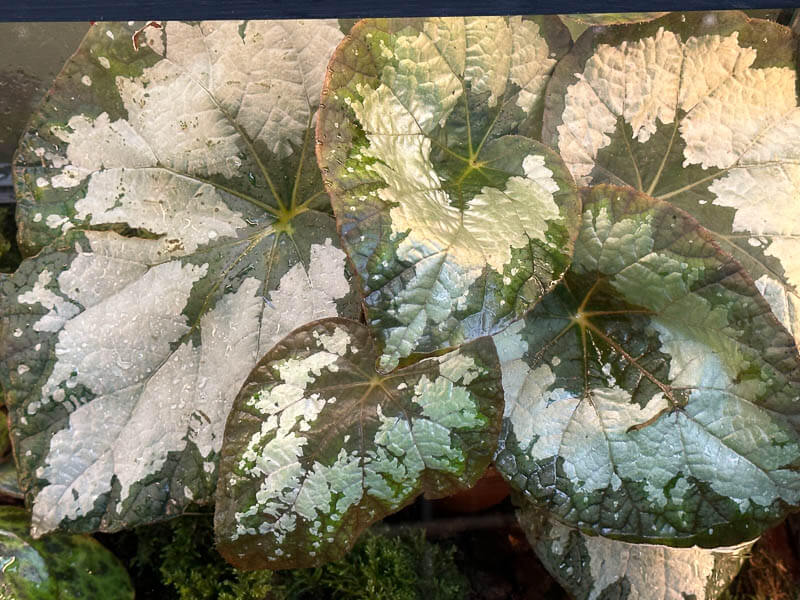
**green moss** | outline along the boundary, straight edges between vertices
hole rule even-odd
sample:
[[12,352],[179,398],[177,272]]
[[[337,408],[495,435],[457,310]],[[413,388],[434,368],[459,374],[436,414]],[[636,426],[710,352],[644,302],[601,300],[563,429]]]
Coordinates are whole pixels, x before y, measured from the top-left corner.
[[453,600],[465,598],[469,590],[469,585],[464,575],[460,573],[454,561],[455,546],[445,547],[426,541],[423,531],[413,534],[394,537],[366,534],[344,560],[313,569],[290,571],[284,575],[285,597],[292,600],[325,598],[333,600],[414,600],[420,598],[428,600]]
[[214,549],[212,517],[201,516],[180,518],[168,523],[137,529],[134,550],[131,546],[130,534],[118,534],[115,546],[125,554],[134,580],[137,585],[137,599],[180,600],[412,600],[420,598],[427,600],[459,600],[467,597],[469,589],[468,579],[458,570],[454,558],[456,547],[439,545],[426,540],[423,532],[398,536],[365,535],[343,561],[316,568],[286,571],[240,571],[228,565]]
[[236,570],[225,562],[214,549],[212,522],[210,518],[190,518],[178,519],[174,522],[172,541],[163,548],[160,571],[165,584],[175,590],[179,600],[262,600],[273,590],[273,573],[268,571],[245,572]]

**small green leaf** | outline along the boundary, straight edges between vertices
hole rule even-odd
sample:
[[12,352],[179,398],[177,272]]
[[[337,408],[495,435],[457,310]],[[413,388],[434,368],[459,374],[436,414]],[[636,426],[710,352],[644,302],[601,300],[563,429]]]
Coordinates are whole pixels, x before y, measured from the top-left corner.
[[569,35],[555,17],[368,20],[358,24],[333,57],[324,89],[317,134],[319,159],[345,244],[360,277],[370,325],[378,334],[382,352],[380,367],[386,373],[412,353],[433,351],[498,331],[528,310],[561,276],[568,263],[577,226],[577,200],[574,184],[557,155],[528,136],[539,136],[544,89],[554,65],[569,43]]
[[171,23],[142,30],[138,52],[130,40],[136,25],[97,23],[62,71],[23,138],[15,162],[21,242],[27,253],[39,252],[0,285],[0,382],[6,387],[21,484],[32,512],[36,536],[58,527],[72,531],[117,530],[181,514],[188,505],[212,500],[225,420],[236,393],[259,358],[296,326],[322,317],[359,315],[356,296],[350,289],[334,220],[320,209],[329,209],[313,150],[313,125],[325,66],[342,35],[335,21],[253,21],[249,22]]
[[556,147],[580,185],[605,182],[630,185],[657,198],[668,200],[691,214],[712,233],[716,242],[743,264],[781,322],[800,340],[800,203],[800,109],[797,102],[797,40],[787,28],[772,22],[748,19],[743,13],[733,11],[714,13],[675,13],[643,25],[599,27],[584,34],[555,70],[546,101],[543,139]]
[[429,497],[441,497],[473,485],[487,468],[496,444],[502,410],[502,391],[496,352],[490,338],[480,338],[454,351],[381,376],[375,369],[377,351],[364,325],[344,319],[327,319],[299,328],[269,352],[248,378],[234,404],[226,426],[215,515],[218,550],[234,565],[241,568],[293,568],[317,565],[343,556],[367,526],[406,505],[423,492]]
[[719,597],[735,577],[746,559],[753,542],[746,542],[737,546],[706,549],[697,547],[681,548],[649,544],[632,544],[597,536],[589,536],[544,516],[535,509],[529,508],[517,512],[518,519],[537,555],[547,569],[576,600],[594,600],[600,598],[613,598],[617,600],[653,599],[674,600],[713,600]]
[[134,590],[127,573],[117,559],[97,541],[88,536],[55,534],[39,540],[33,540],[28,533],[30,517],[22,508],[2,506],[0,510],[0,597],[17,600],[75,600],[91,598],[110,598],[121,600],[134,599]]
[[24,496],[20,489],[18,484],[17,473],[14,461],[11,459],[0,464],[0,495],[2,495],[17,499],[23,499]]
[[502,365],[506,410],[496,466],[522,496],[545,507],[555,518],[586,531],[628,541],[710,546],[732,545],[754,538],[800,503],[800,361],[793,339],[774,317],[761,295],[738,263],[714,245],[709,234],[681,210],[627,188],[600,186],[585,189],[583,223],[566,279],[521,321],[494,337]]

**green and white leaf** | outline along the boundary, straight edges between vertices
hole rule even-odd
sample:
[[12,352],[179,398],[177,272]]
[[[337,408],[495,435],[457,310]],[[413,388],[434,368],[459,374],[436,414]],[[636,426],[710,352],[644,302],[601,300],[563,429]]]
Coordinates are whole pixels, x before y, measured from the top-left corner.
[[632,544],[597,536],[589,536],[546,517],[531,508],[517,511],[517,517],[537,555],[548,570],[575,600],[594,600],[604,598],[623,600],[713,600],[719,597],[735,577],[746,559],[754,542],[746,542],[736,546],[707,549],[697,547],[681,548],[650,544]]
[[626,184],[687,210],[713,233],[715,241],[744,265],[782,323],[800,340],[800,197],[800,108],[797,104],[797,43],[788,28],[762,20],[749,20],[740,12],[715,13],[675,13],[647,24],[604,28],[587,32],[558,66],[547,93],[543,139],[556,147],[580,185],[601,182]]
[[360,277],[370,325],[377,333],[382,350],[381,371],[389,371],[410,354],[437,350],[497,331],[523,314],[560,278],[568,263],[577,224],[577,200],[574,185],[559,157],[529,136],[539,136],[544,87],[557,60],[569,43],[569,34],[555,17],[393,19],[362,21],[334,54],[326,81],[317,132],[319,158],[347,250]]
[[215,516],[217,548],[229,562],[240,568],[296,568],[316,565],[343,557],[366,527],[414,500],[421,493],[435,499],[474,485],[488,466],[496,446],[502,414],[503,395],[496,352],[490,338],[480,338],[438,358],[429,358],[383,376],[374,369],[379,354],[365,326],[345,319],[327,319],[301,327],[273,348],[254,370],[236,400],[226,425]]
[[30,516],[21,508],[9,506],[0,506],[0,598],[18,600],[79,600],[89,598],[112,598],[116,600],[134,600],[134,590],[127,572],[114,555],[90,536],[57,534],[49,536],[42,540],[34,540],[29,536]]
[[36,254],[0,285],[0,376],[7,391],[20,480],[32,512],[36,536],[58,527],[72,531],[115,530],[180,514],[188,505],[212,499],[224,423],[236,393],[254,365],[279,340],[302,323],[325,317],[358,314],[355,295],[351,293],[333,218],[317,209],[325,196],[313,153],[312,127],[324,68],[341,35],[335,22],[261,22],[167,23],[162,30],[145,29],[149,47],[134,52],[131,41],[133,26],[97,24],[60,75],[22,142],[15,164],[23,247]]
[[740,264],[714,246],[709,234],[684,212],[625,187],[597,186],[583,191],[583,225],[577,240],[573,262],[563,282],[522,320],[494,337],[502,365],[506,407],[496,466],[523,498],[539,504],[560,521],[586,531],[627,541],[710,547],[736,544],[754,538],[800,503],[800,361],[792,337],[777,321]]

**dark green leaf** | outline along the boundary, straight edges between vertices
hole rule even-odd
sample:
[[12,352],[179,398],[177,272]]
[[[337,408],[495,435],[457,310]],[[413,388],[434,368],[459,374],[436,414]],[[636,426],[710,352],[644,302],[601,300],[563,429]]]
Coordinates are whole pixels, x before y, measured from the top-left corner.
[[4,505],[0,509],[0,597],[16,600],[72,600],[95,599],[134,600],[134,591],[127,573],[115,557],[94,539],[88,536],[56,534],[34,541],[28,534],[30,523],[29,516],[23,509]]
[[17,473],[14,461],[11,459],[0,464],[0,495],[8,496],[12,498],[21,499],[24,497],[19,487],[17,477]]

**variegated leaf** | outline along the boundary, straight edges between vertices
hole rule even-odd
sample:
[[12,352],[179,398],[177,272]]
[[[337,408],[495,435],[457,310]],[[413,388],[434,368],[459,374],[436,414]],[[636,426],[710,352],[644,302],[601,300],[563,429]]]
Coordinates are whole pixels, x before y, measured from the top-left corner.
[[754,542],[747,542],[734,546],[709,549],[696,547],[680,548],[650,544],[634,544],[613,540],[599,536],[589,536],[544,516],[535,509],[529,508],[517,512],[517,517],[537,555],[548,570],[571,595],[576,600],[596,600],[610,598],[618,600],[714,600],[720,596],[735,577],[746,559]]
[[675,13],[646,24],[600,28],[587,32],[558,66],[548,90],[543,139],[557,148],[580,185],[597,182],[624,183],[687,210],[713,233],[715,241],[744,265],[782,323],[800,340],[800,219],[800,112],[797,102],[797,42],[787,27],[761,20],[750,20],[741,12]]
[[577,224],[577,200],[573,182],[556,154],[526,135],[538,135],[544,88],[557,59],[568,45],[568,33],[554,17],[364,20],[338,49],[330,65],[317,132],[319,158],[347,250],[359,274],[370,326],[377,332],[382,350],[381,371],[389,371],[411,353],[437,350],[497,331],[527,311],[561,276],[568,263]]
[[502,365],[506,404],[503,433],[495,463],[521,496],[539,504],[557,519],[587,531],[627,541],[710,547],[735,544],[754,538],[800,503],[800,358],[791,335],[780,325],[742,267],[713,243],[711,236],[684,212],[625,187],[598,186],[584,190],[583,223],[572,264],[561,284],[520,322],[494,337]]
[[421,493],[434,498],[448,495],[475,484],[486,469],[496,446],[502,412],[503,395],[496,352],[490,338],[479,338],[455,351],[382,375],[374,369],[378,353],[365,326],[345,319],[326,319],[300,328],[272,349],[253,371],[236,400],[226,425],[215,516],[217,548],[228,561],[241,568],[293,568],[311,566],[342,557],[367,526],[411,502]]
[[74,531],[115,530],[179,514],[190,504],[212,499],[225,419],[239,387],[259,358],[292,329],[311,320],[339,314],[358,315],[332,217],[314,209],[325,205],[321,177],[314,161],[312,130],[322,78],[329,57],[342,35],[334,22],[254,22],[168,23],[160,29],[148,27],[137,38],[143,46],[136,52],[131,39],[136,25],[97,24],[65,67],[23,139],[15,162],[21,240],[27,252],[39,252],[0,285],[0,376],[8,398],[21,484],[32,509],[34,532],[39,535],[57,527]]

